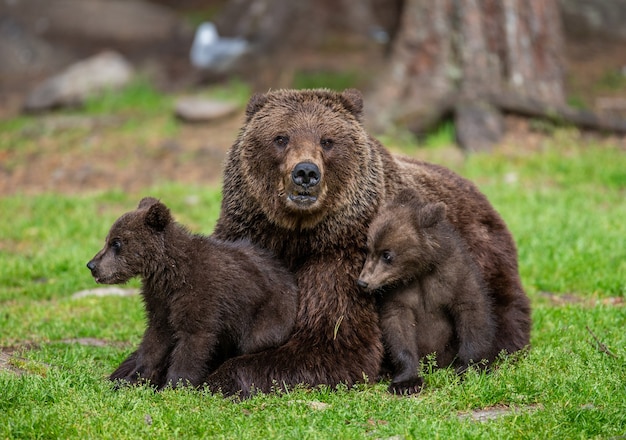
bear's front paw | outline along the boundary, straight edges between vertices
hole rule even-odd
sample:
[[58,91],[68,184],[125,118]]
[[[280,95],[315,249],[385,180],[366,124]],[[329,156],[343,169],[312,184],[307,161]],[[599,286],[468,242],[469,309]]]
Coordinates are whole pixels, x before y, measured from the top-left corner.
[[158,377],[158,372],[153,372],[147,371],[143,366],[139,365],[132,371],[126,375],[121,377],[114,377],[111,374],[111,379],[115,384],[115,389],[118,389],[127,386],[144,385],[159,386]]
[[134,373],[123,377],[118,377],[111,379],[114,384],[114,389],[117,390],[126,387],[149,383],[149,381],[138,373]]
[[218,393],[224,396],[237,396],[240,398],[246,398],[250,396],[252,391],[249,387],[244,386],[241,381],[236,379],[241,375],[235,370],[229,369],[227,363],[225,363],[217,370],[208,376],[206,380],[206,385],[209,390],[214,393]]
[[390,393],[398,395],[410,395],[419,393],[422,389],[424,384],[423,378],[420,376],[416,376],[416,377],[401,381],[397,382],[393,382],[389,385],[388,390]]
[[457,375],[462,376],[466,374],[471,368],[477,371],[489,371],[490,365],[487,360],[482,360],[479,362],[475,362],[471,361],[462,363],[456,367],[455,371]]
[[127,357],[109,377],[110,380],[114,382],[125,378],[137,371],[137,367],[138,357],[139,355],[137,350]]
[[139,372],[134,372],[124,377],[118,378],[114,380],[116,388],[120,388],[126,386],[130,386],[148,384],[152,383],[149,377],[147,377]]
[[162,388],[169,387],[173,389],[181,387],[196,387],[199,385],[198,381],[193,381],[189,378],[182,374],[174,373],[168,373],[164,384]]

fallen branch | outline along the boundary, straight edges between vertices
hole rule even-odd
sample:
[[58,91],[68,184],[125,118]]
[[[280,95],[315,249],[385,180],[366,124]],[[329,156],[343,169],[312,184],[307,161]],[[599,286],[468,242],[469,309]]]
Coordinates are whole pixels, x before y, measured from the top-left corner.
[[394,121],[397,125],[405,126],[411,131],[419,135],[427,132],[432,129],[443,120],[452,117],[458,122],[459,117],[464,115],[466,124],[457,125],[457,140],[462,148],[472,150],[474,145],[484,145],[484,149],[497,142],[502,130],[498,125],[498,113],[504,113],[529,118],[543,119],[556,124],[563,124],[572,125],[580,129],[614,134],[622,136],[626,135],[626,119],[597,113],[589,110],[579,110],[563,105],[553,105],[534,99],[528,98],[504,91],[497,93],[489,93],[471,100],[463,100],[454,94],[447,95],[432,105],[427,110],[409,111],[397,117]]
[[601,342],[588,326],[586,326],[587,331],[589,332],[594,339],[600,352],[602,352],[612,357],[617,359],[619,357],[611,351],[605,344]]
[[504,112],[526,117],[542,118],[558,124],[564,123],[573,125],[582,129],[591,130],[622,135],[626,135],[626,119],[609,116],[601,115],[588,110],[579,110],[564,106],[555,106],[536,100],[522,97],[508,93],[495,95],[490,97],[490,101]]

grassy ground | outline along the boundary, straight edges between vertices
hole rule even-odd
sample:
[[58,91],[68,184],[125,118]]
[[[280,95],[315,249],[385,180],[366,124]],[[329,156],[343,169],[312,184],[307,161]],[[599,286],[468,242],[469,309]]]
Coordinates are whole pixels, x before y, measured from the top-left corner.
[[[198,232],[210,233],[219,212],[220,187],[164,181],[133,191],[103,189],[84,193],[56,193],[14,194],[0,197],[0,345],[2,352],[0,375],[0,438],[394,438],[614,438],[626,436],[626,331],[626,150],[620,141],[588,139],[574,130],[559,129],[531,144],[508,140],[492,154],[477,154],[466,159],[437,139],[429,146],[417,150],[412,140],[384,139],[395,149],[446,165],[477,183],[506,220],[518,243],[522,278],[533,304],[532,350],[515,360],[504,359],[492,374],[470,373],[461,381],[449,370],[435,370],[425,364],[427,388],[415,398],[397,398],[386,393],[386,384],[364,384],[352,389],[298,389],[275,395],[259,395],[241,403],[202,392],[179,390],[157,393],[143,387],[114,391],[106,377],[140,340],[144,325],[142,303],[138,296],[73,298],[73,292],[96,287],[84,264],[100,249],[110,223],[122,213],[134,208],[142,195],[155,195],[169,205],[178,220]],[[4,124],[4,139],[11,138],[11,124]]]

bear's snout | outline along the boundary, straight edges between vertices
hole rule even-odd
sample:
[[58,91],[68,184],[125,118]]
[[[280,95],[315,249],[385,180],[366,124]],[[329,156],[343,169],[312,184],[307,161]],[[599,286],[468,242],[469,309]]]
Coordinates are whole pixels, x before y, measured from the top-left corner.
[[101,268],[96,258],[94,258],[87,263],[86,266],[91,272],[91,274],[94,279],[97,283],[101,283],[102,281],[102,277]]
[[295,185],[300,186],[306,189],[307,188],[312,187],[316,185],[320,182],[321,173],[317,165],[313,163],[309,162],[299,162],[293,169],[291,174],[292,180]]

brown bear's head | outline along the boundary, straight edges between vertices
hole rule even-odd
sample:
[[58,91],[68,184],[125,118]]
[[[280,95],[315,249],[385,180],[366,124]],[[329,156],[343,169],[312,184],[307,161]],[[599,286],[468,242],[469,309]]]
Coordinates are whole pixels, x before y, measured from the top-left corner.
[[246,122],[235,145],[228,156],[224,195],[227,203],[237,203],[237,195],[251,195],[256,205],[271,222],[285,228],[297,230],[313,228],[327,216],[342,212],[346,218],[369,215],[373,188],[384,187],[380,163],[373,164],[379,159],[368,145],[369,139],[361,123],[363,102],[360,92],[351,88],[341,93],[323,89],[310,90],[281,90],[255,95],[250,99],[246,112]]
[[369,227],[367,244],[368,248],[368,255],[358,281],[359,286],[365,290],[371,292],[409,282],[431,270],[440,253],[440,226],[445,219],[446,209],[444,203],[427,203],[420,200],[419,196],[414,190],[403,190],[391,201],[383,206]]
[[162,235],[168,225],[173,222],[169,209],[155,198],[147,197],[141,200],[136,210],[124,214],[113,224],[106,238],[104,248],[97,253],[87,264],[96,282],[103,284],[117,284],[124,283],[136,276],[140,276],[150,272],[150,265],[156,255],[162,254],[163,240]]

